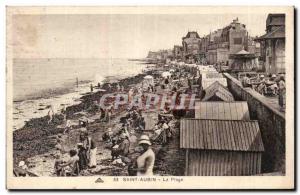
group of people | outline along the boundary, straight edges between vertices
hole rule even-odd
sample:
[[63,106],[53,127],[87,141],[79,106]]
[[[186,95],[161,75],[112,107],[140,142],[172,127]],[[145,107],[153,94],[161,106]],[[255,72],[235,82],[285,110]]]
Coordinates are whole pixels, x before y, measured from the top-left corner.
[[281,109],[283,112],[285,105],[285,98],[286,88],[285,79],[283,75],[278,76],[274,74],[270,74],[267,79],[264,74],[259,75],[258,78],[253,78],[248,74],[246,74],[242,81],[242,85],[245,87],[250,87],[254,89],[259,93],[263,95],[273,96],[277,96],[278,94],[278,102]]
[[118,160],[125,165],[128,165],[128,174],[134,176],[149,176],[153,175],[153,170],[155,159],[155,154],[151,147],[152,144],[148,135],[142,134],[138,142],[138,146],[134,148],[134,151],[131,151],[130,148],[131,144],[135,143],[137,140],[133,140],[134,134],[132,130],[129,134],[126,128],[121,128],[116,134],[110,129],[104,133],[102,139],[111,145],[111,154],[113,162],[118,162]]
[[172,118],[170,117],[166,117],[159,115],[160,116],[158,121],[155,125],[154,130],[154,135],[152,138],[153,141],[155,142],[163,145],[168,143],[172,138],[173,133],[171,127],[171,122]]
[[97,162],[96,157],[97,151],[97,147],[96,143],[92,137],[91,137],[86,129],[87,128],[81,128],[79,138],[80,143],[77,143],[77,148],[75,149],[71,149],[69,152],[69,159],[65,161],[62,158],[62,154],[60,153],[56,155],[56,158],[54,166],[55,174],[58,176],[77,176],[83,170],[95,168],[96,168]]

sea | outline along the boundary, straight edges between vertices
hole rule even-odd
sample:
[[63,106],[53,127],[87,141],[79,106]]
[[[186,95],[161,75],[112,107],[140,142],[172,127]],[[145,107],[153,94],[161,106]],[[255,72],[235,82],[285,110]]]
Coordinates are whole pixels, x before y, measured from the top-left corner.
[[13,129],[15,130],[24,126],[25,122],[33,118],[38,118],[46,115],[49,109],[47,108],[51,105],[56,113],[63,108],[80,102],[79,98],[85,93],[89,92],[91,83],[95,86],[99,83],[103,83],[106,79],[121,79],[141,73],[147,66],[141,62],[117,58],[101,59],[95,58],[89,59],[63,58],[53,58],[31,59],[13,59]]

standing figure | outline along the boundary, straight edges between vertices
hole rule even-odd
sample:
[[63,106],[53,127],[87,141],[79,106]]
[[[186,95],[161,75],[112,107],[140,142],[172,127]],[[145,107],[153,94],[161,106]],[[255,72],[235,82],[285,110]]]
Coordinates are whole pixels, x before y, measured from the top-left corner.
[[65,129],[63,133],[64,134],[69,133],[72,127],[71,126],[71,121],[69,120],[66,121]]
[[279,92],[278,90],[279,97],[278,95],[279,100],[278,98],[279,102],[280,110],[283,111],[285,110],[285,101],[286,91],[286,87],[285,80],[283,76],[282,77],[281,75],[280,80],[278,84]]
[[153,170],[155,159],[155,154],[151,148],[151,143],[149,137],[146,135],[142,135],[139,142],[139,146],[143,147],[142,148],[142,153],[137,159],[137,176],[152,176],[153,174]]
[[121,91],[120,90],[120,86],[118,82],[116,88],[117,88],[117,92]]
[[91,84],[90,87],[91,92],[93,92],[93,84]]
[[95,141],[93,140],[91,136],[88,135],[88,132],[84,132],[84,136],[83,147],[86,149],[87,153],[87,158],[89,161],[89,167],[91,168],[95,168],[97,164],[96,159],[97,149]]
[[50,124],[53,120],[54,113],[53,108],[53,106],[51,105],[48,112],[48,118],[49,116],[48,124]]
[[86,169],[88,165],[88,160],[86,154],[85,148],[83,147],[83,143],[78,143],[77,146],[78,151],[79,163],[79,170],[81,171]]

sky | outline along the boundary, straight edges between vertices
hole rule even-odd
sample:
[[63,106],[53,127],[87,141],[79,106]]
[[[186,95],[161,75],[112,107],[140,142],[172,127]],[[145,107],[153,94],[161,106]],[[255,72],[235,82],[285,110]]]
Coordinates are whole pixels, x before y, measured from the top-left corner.
[[265,26],[267,14],[252,15],[242,14],[219,14],[203,15],[205,14],[181,15],[160,14],[154,15],[146,14],[136,15],[130,14],[116,15],[103,14],[91,15],[84,14],[68,15],[51,14],[53,15],[14,15],[12,20],[13,54],[13,58],[142,58],[146,57],[149,50],[154,51],[161,49],[171,49],[175,45],[181,45],[182,37],[186,35],[188,31],[197,31],[201,38],[213,31],[226,26],[234,19],[238,18],[239,22],[245,24],[250,36],[259,36],[265,34]]

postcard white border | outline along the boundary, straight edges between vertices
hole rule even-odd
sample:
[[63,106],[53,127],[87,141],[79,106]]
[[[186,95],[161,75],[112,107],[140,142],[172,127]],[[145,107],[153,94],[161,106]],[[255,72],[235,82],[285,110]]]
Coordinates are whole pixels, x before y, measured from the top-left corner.
[[[294,185],[294,8],[292,7],[259,6],[255,7],[231,7],[227,6],[207,7],[195,7],[191,6],[179,7],[173,6],[157,7],[131,7],[127,6],[119,7],[67,7],[56,6],[52,7],[8,7],[7,10],[7,61],[6,77],[7,85],[6,108],[7,150],[7,188],[10,189],[291,189]],[[239,13],[257,14],[262,13],[286,13],[286,76],[287,80],[286,129],[286,176],[258,176],[204,177],[156,177],[161,179],[166,178],[183,178],[183,182],[160,182],[162,181],[150,182],[139,181],[133,182],[123,182],[122,179],[127,177],[119,177],[121,181],[117,182],[112,181],[115,177],[100,176],[104,183],[94,183],[98,177],[73,177],[63,178],[53,177],[33,178],[21,178],[13,177],[12,172],[13,165],[12,160],[12,114],[12,49],[9,44],[11,40],[10,18],[12,14],[105,14],[180,14],[211,14],[213,9],[214,14]]]

